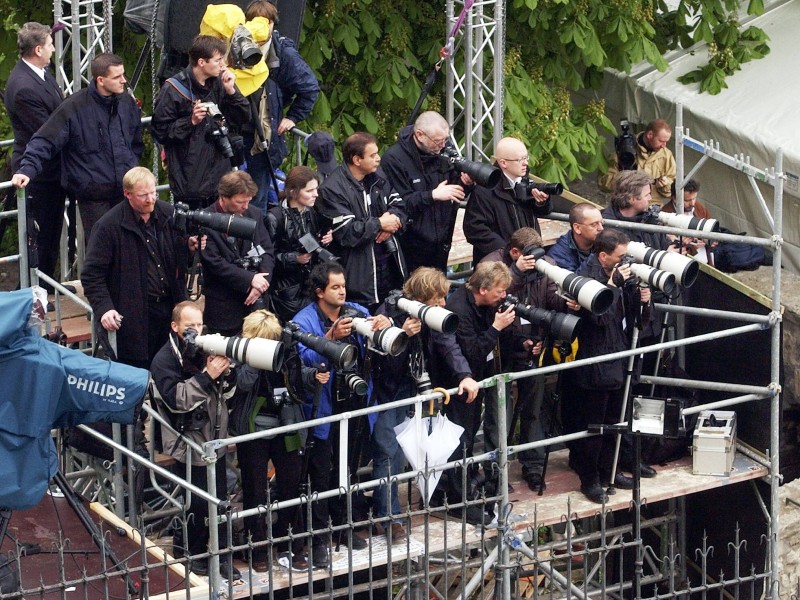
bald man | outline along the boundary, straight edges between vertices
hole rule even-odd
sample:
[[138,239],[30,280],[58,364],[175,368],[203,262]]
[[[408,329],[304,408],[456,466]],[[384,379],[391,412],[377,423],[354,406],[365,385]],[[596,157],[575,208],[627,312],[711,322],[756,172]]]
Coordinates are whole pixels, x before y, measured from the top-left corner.
[[526,190],[524,185],[518,186],[528,176],[528,152],[524,143],[517,138],[505,137],[498,142],[495,149],[495,163],[502,171],[504,175],[496,186],[490,189],[477,187],[469,201],[464,218],[463,226],[467,241],[473,246],[473,264],[477,264],[487,255],[505,246],[515,231],[523,227],[531,227],[541,234],[537,217],[549,214],[552,208],[552,202],[547,194],[536,189]]

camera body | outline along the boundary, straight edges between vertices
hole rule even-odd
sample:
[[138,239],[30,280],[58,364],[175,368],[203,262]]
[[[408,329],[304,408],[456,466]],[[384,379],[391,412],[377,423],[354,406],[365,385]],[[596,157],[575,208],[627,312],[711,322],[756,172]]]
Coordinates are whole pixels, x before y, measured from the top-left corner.
[[577,335],[580,322],[580,318],[569,314],[534,307],[524,304],[514,296],[508,294],[499,307],[497,311],[504,311],[513,306],[516,315],[542,330],[543,338],[550,335],[557,340],[567,342],[574,340]]
[[234,153],[229,136],[229,131],[224,116],[216,103],[212,102],[204,102],[199,104],[206,108],[207,114],[210,125],[206,133],[206,140],[214,144],[219,152],[226,158],[233,158]]
[[662,223],[659,217],[661,211],[661,207],[656,205],[649,205],[646,211],[640,214],[642,224],[643,223],[653,225],[658,225]]
[[262,53],[257,43],[255,42],[251,33],[245,26],[240,24],[235,28],[230,40],[229,53],[230,61],[233,68],[242,70],[254,67],[262,60]]
[[339,262],[340,259],[328,250],[321,246],[312,233],[307,233],[298,239],[301,248],[306,253],[311,253],[314,257],[316,259],[324,263],[329,262]]
[[531,195],[534,189],[543,192],[549,195],[560,195],[564,190],[563,185],[559,183],[552,183],[548,182],[538,183],[524,176],[519,183],[514,184],[514,196],[517,201],[521,203],[531,203],[536,202]]
[[630,123],[624,117],[620,122],[620,126],[621,134],[615,138],[615,148],[619,170],[636,170],[637,166],[636,159],[638,151],[638,143],[636,137],[631,131]]
[[259,272],[261,261],[262,260],[260,256],[247,256],[236,259],[232,262],[239,267],[252,272],[255,273]]

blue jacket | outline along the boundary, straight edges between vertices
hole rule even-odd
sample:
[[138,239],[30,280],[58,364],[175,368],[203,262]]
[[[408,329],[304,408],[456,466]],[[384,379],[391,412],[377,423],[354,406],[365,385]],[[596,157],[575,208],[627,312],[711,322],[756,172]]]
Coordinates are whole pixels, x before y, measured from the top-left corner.
[[61,181],[62,187],[75,194],[80,199],[107,200],[111,197],[122,197],[122,179],[126,172],[137,165],[144,148],[142,140],[141,112],[133,97],[127,94],[105,97],[99,94],[93,81],[89,86],[75,93],[64,101],[30,140],[21,161],[19,171],[32,179],[41,173],[44,165],[61,151],[62,160]]
[[268,96],[268,103],[272,132],[269,150],[271,164],[277,169],[288,154],[288,147],[284,136],[277,134],[278,125],[284,116],[297,123],[307,118],[312,110],[320,91],[319,84],[312,70],[300,55],[291,39],[282,36],[276,30],[272,36],[272,44],[278,63],[269,65],[270,73],[265,85]]
[[572,232],[568,231],[557,239],[554,245],[549,248],[547,254],[555,263],[559,267],[575,272],[587,262],[591,252],[583,253],[577,246],[574,241]]
[[[323,386],[318,409],[315,417],[320,418],[329,416],[333,414],[333,396],[336,377],[336,370],[330,363],[329,359],[302,344],[298,344],[298,350],[304,365],[312,367],[317,367],[323,363],[329,366],[331,375],[329,382]],[[323,337],[329,326],[324,322],[315,302],[307,306],[295,315],[293,320],[300,328],[304,332]],[[314,428],[313,435],[319,439],[328,439],[330,432],[330,424],[323,424]],[[313,392],[306,392],[306,402],[304,406],[306,419],[311,419],[313,396]],[[354,334],[358,346],[361,359],[365,359],[367,351],[365,343],[362,337]],[[367,400],[366,405],[374,404],[373,395],[373,385],[370,377],[365,377],[368,385]],[[344,305],[365,314],[369,314],[367,309],[357,304],[348,302]],[[378,415],[372,414],[369,420],[371,429]]]

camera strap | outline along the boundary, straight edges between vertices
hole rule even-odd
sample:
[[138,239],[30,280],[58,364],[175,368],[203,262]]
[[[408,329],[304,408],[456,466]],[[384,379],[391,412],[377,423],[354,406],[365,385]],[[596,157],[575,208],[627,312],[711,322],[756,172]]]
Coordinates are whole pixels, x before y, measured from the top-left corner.
[[168,83],[180,94],[186,99],[193,103],[195,98],[194,99],[194,95],[189,88],[188,88],[181,82],[175,77],[171,77],[166,80],[167,84]]

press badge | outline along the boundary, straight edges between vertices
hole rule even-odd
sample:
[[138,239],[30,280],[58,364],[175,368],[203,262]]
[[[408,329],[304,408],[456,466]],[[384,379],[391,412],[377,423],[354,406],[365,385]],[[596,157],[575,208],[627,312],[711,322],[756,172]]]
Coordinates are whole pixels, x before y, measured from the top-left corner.
[[490,362],[494,360],[494,354],[493,349],[487,356],[486,358],[486,362]]

